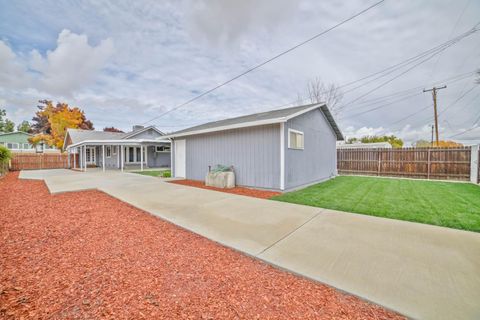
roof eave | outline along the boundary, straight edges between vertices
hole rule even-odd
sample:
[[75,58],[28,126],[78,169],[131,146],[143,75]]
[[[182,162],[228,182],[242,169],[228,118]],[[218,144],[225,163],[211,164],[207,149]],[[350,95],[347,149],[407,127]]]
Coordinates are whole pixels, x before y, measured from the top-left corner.
[[66,150],[84,145],[129,145],[133,144],[152,143],[169,143],[171,142],[167,139],[158,140],[156,139],[146,139],[126,140],[120,139],[122,140],[83,140],[83,141],[72,144],[67,147]]
[[278,118],[265,120],[253,121],[217,127],[200,130],[196,130],[179,133],[178,134],[174,133],[169,135],[162,136],[161,138],[165,139],[165,138],[169,139],[179,137],[195,135],[229,130],[242,128],[258,126],[285,122],[288,120],[285,116],[281,118]]

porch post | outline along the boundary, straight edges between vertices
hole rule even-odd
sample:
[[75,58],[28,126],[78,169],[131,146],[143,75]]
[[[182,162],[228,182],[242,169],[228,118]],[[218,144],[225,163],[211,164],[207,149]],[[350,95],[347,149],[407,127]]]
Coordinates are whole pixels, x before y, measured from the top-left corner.
[[140,145],[141,151],[141,158],[140,156],[141,160],[141,171],[143,171],[144,167],[143,160],[144,156],[143,158],[143,145]]
[[[87,162],[86,151],[86,147],[88,146],[84,145],[84,155],[83,153],[84,159],[84,172],[88,171],[87,170]],[[91,154],[90,158],[92,156]]]
[[102,169],[104,173],[105,171],[105,146],[106,145],[102,144]]
[[148,169],[148,144],[145,149],[145,165]]
[[121,166],[121,170],[123,173],[124,169],[124,146],[121,146],[121,156],[120,154],[121,158],[120,160]]
[[68,168],[71,169],[71,151],[72,150],[68,149]]
[[120,150],[121,146],[119,144],[117,147],[117,168],[120,169]]
[[[76,169],[76,155],[74,152],[73,163],[73,168]],[[77,148],[75,148],[75,153],[77,150]]]

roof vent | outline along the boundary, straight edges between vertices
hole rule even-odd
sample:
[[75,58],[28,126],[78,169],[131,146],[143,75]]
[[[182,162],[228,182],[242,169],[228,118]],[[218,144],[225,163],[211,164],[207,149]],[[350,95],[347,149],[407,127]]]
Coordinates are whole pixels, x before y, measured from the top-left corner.
[[137,131],[145,128],[143,127],[145,126],[140,125],[133,125],[133,131]]

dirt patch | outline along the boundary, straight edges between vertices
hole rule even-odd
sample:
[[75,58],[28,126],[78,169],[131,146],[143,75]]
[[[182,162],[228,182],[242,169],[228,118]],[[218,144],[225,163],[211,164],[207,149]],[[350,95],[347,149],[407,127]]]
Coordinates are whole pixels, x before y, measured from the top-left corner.
[[192,180],[175,180],[169,182],[173,183],[189,186],[222,192],[241,195],[259,198],[266,199],[270,198],[277,195],[282,194],[279,192],[262,190],[240,187],[238,187],[227,189],[218,188],[214,187],[206,186],[204,182],[200,181]]
[[307,280],[279,270],[157,218],[98,191],[88,191],[51,195],[42,181],[17,180],[18,173],[10,173],[0,183],[0,319],[9,319],[213,319],[402,319],[399,315],[327,286]]

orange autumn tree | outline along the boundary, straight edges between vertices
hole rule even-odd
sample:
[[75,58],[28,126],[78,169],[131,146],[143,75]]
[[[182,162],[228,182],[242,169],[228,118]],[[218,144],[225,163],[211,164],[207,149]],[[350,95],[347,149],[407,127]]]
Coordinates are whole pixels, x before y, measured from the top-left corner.
[[42,100],[36,115],[33,119],[34,123],[32,126],[37,134],[34,137],[30,138],[30,142],[35,145],[41,142],[47,143],[50,146],[54,146],[59,149],[63,148],[63,144],[67,128],[78,128],[88,130],[93,130],[93,125],[90,121],[86,119],[84,112],[77,107],[71,107],[66,103],[58,103],[54,106],[52,102],[47,100]]
[[438,142],[438,146],[434,141],[434,146],[444,148],[461,147],[463,147],[463,144],[456,142],[448,140],[449,141],[441,140]]

